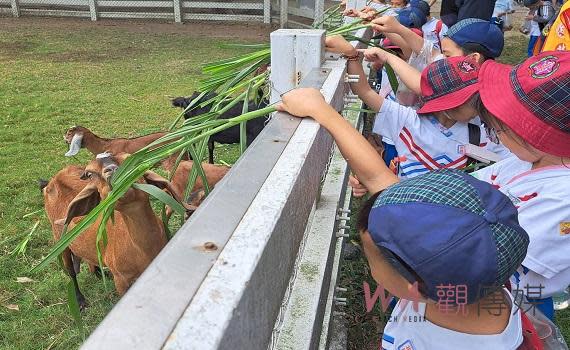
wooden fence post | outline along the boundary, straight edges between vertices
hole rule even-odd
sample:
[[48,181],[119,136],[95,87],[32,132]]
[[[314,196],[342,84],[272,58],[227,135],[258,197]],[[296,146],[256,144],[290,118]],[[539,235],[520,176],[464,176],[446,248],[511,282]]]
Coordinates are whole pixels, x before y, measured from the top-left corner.
[[19,4],[19,0],[11,0],[11,5],[12,13],[14,17],[20,17],[20,11]]
[[280,26],[281,28],[285,28],[287,27],[288,17],[288,0],[280,0]]
[[264,3],[263,16],[263,23],[268,24],[272,23],[271,22],[271,0],[264,0],[263,3]]
[[183,18],[182,13],[182,1],[180,0],[173,0],[174,14],[174,19],[176,23],[182,23]]
[[97,0],[88,0],[89,3],[90,17],[92,21],[97,21],[98,14],[97,5]]

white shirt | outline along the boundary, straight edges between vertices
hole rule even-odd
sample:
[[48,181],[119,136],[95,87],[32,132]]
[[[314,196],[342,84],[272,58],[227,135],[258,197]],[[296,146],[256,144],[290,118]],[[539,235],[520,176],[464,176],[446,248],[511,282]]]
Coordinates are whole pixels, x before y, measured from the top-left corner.
[[[509,312],[510,318],[506,328],[500,334],[488,335],[476,335],[457,332],[434,324],[425,318],[426,303],[418,303],[418,312],[414,311],[412,302],[403,303],[401,299],[394,309],[384,330],[381,349],[386,350],[454,350],[458,349],[465,350],[479,350],[483,349],[494,350],[515,350],[523,343],[521,312],[517,306],[506,308],[501,312]],[[508,295],[513,306],[513,297],[506,289],[504,293]],[[490,312],[482,308],[481,312]]]
[[[448,27],[439,19],[433,17],[421,27],[422,29],[424,40],[429,40],[433,43],[436,48],[441,49],[441,44],[440,46],[441,41],[448,30]],[[438,22],[441,22],[439,33],[437,29],[438,26]]]
[[494,9],[492,17],[498,17],[498,14],[502,14],[501,13],[505,14],[513,10],[514,8],[513,1],[511,0],[496,0]]
[[[532,287],[545,286],[540,297],[528,295],[532,298],[544,298],[564,289],[570,284],[570,169],[563,166],[552,166],[531,170],[532,164],[521,160],[516,157],[511,157],[472,174],[479,179],[490,183],[508,196],[517,208],[519,213],[519,224],[529,233],[530,241],[526,257],[513,280],[516,285],[518,281],[520,287],[526,286],[527,282]],[[529,273],[525,268],[534,273]]]
[[[386,99],[396,102],[397,102],[397,100],[394,91],[392,91],[387,73],[386,72],[385,68],[382,68],[382,85],[381,89],[379,93]],[[388,137],[384,135],[380,135],[382,136],[382,141],[390,145],[394,145],[394,141]]]
[[[429,171],[444,168],[463,168],[467,164],[468,158],[460,152],[460,146],[470,143],[467,123],[457,122],[449,129],[443,127],[434,116],[419,116],[415,110],[409,107],[405,107],[395,102],[385,99],[379,113],[377,114],[373,128],[373,132],[387,137],[393,141],[401,161],[399,172],[399,178],[411,178],[425,173]],[[481,126],[481,141],[480,146],[487,146],[487,137],[485,132]]]
[[[541,36],[541,32],[539,27],[538,22],[534,21],[535,20],[530,20],[530,28],[529,35],[532,36]],[[536,9],[533,14],[535,17],[537,13]]]

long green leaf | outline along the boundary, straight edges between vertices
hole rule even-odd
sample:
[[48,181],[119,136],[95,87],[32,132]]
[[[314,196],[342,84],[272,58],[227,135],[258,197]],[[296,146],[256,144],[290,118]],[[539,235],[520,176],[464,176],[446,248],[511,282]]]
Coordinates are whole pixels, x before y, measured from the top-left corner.
[[188,152],[192,155],[192,158],[198,160],[193,162],[193,166],[186,189],[184,200],[187,201],[189,196],[190,191],[194,188],[196,180],[198,175],[201,177],[206,196],[209,194],[210,190],[206,175],[203,169],[201,161],[203,159],[208,139],[203,139],[200,145],[199,151],[197,153],[193,145],[188,146]]
[[389,64],[385,64],[384,66],[393,92],[395,93],[398,91],[399,85],[398,79],[393,69]]
[[132,187],[144,191],[164,204],[169,206],[177,213],[184,216],[186,212],[184,207],[172,197],[154,185],[149,184],[134,183]]
[[68,308],[76,326],[79,330],[81,334],[83,340],[85,340],[85,330],[83,322],[81,317],[79,305],[76,298],[75,292],[75,288],[72,279],[68,283],[67,288]]
[[[247,127],[247,122],[241,122],[240,125],[240,155],[244,153],[246,149],[247,145],[247,132],[246,125]],[[251,86],[251,84],[246,91],[242,110],[242,114],[245,114],[249,112],[249,97]]]

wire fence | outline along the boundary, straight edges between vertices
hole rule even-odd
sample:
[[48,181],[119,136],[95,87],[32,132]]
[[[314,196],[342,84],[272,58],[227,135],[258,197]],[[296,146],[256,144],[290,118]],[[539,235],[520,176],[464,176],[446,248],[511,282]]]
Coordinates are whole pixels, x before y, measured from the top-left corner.
[[293,16],[290,21],[303,25],[310,24],[312,19],[317,18],[323,13],[324,0],[249,0],[227,1],[216,0],[204,1],[174,0],[0,0],[0,16],[11,16],[15,17],[34,16],[67,17],[88,18],[94,21],[101,19],[147,19],[169,21],[179,23],[196,20],[209,21],[238,21],[271,23],[272,17],[278,19],[282,27],[289,26],[289,15]]
[[101,19],[154,19],[178,22],[196,20],[237,21],[254,21],[270,23],[270,0],[215,1],[153,0],[10,0],[0,0],[0,14],[17,17],[24,16],[44,16],[89,18],[94,21]]

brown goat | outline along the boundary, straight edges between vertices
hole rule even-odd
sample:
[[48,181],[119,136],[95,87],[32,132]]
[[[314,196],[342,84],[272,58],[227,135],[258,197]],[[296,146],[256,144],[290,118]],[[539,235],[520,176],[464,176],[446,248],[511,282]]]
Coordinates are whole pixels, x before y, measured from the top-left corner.
[[[184,193],[188,181],[188,177],[193,167],[193,161],[181,161],[172,178],[171,183],[173,188],[176,193],[180,194]],[[230,168],[226,166],[209,164],[210,163],[201,163],[206,176],[209,187],[211,189],[226,175]],[[201,191],[204,187],[202,179],[199,175],[191,192],[194,196],[190,198],[190,204],[197,207],[203,199],[203,195]]]
[[[152,210],[148,195],[143,191],[131,188],[116,203],[113,223],[107,222],[108,243],[102,249],[103,261],[113,275],[117,292],[122,296],[167,243],[167,239],[162,222]],[[101,199],[106,197],[110,190],[109,179],[125,156],[121,155],[115,157],[105,153],[92,161],[84,168],[76,166],[69,166],[58,172],[43,189],[46,212],[50,221],[55,239],[60,239],[64,224],[69,224],[70,228],[99,203]],[[64,253],[64,265],[74,282],[77,298],[81,308],[85,307],[85,300],[79,289],[76,278],[79,263],[81,259],[89,264],[91,269],[98,264],[96,244],[96,235],[100,220],[75,239]],[[146,182],[175,193],[169,182],[155,173],[149,171],[143,176]]]
[[[159,132],[133,138],[117,138],[113,139],[101,138],[85,127],[79,126],[74,126],[67,130],[64,136],[64,140],[69,145],[69,149],[65,156],[73,156],[77,154],[81,148],[85,148],[90,151],[94,156],[104,152],[108,152],[112,154],[116,154],[125,153],[132,154],[145,147],[167,134],[166,132]],[[162,161],[163,168],[170,170],[177,158],[179,154],[174,154]],[[182,159],[188,159],[187,156]]]
[[150,144],[168,133],[165,132],[159,132],[139,137],[131,138],[122,138],[110,139],[102,138],[96,135],[87,128],[80,126],[75,126],[69,129],[68,129],[64,136],[64,141],[70,145],[70,149],[66,155],[72,156],[78,153],[81,148],[85,148],[95,155],[105,152],[110,152],[111,154],[128,153],[134,153]]

